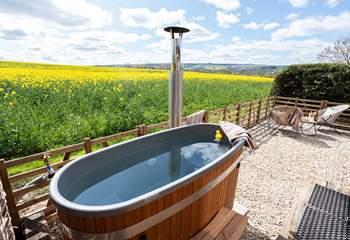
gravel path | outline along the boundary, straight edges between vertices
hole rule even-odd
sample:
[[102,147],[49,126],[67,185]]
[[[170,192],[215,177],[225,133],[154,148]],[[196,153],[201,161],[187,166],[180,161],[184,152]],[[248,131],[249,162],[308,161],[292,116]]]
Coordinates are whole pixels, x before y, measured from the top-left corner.
[[[350,185],[350,132],[342,132],[342,136],[332,130],[325,128],[319,132],[318,136],[304,135],[292,131],[289,127],[276,129],[267,129],[264,122],[250,130],[260,147],[252,154],[244,153],[243,160],[240,170],[236,199],[241,204],[248,208],[249,223],[243,239],[275,239],[295,201],[298,197],[300,193],[301,187],[309,176],[327,180],[334,183],[344,185]],[[314,133],[310,130],[310,134]]]

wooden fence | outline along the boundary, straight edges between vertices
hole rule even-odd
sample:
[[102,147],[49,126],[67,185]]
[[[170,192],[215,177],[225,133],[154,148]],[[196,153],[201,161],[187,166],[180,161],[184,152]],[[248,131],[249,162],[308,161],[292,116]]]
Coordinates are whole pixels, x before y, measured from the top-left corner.
[[8,208],[6,198],[6,194],[3,189],[1,182],[0,183],[0,239],[9,240],[15,240],[15,237],[12,226],[11,219]]
[[[335,102],[324,100],[315,100],[307,99],[295,98],[276,96],[278,97],[275,97],[274,105],[281,105],[294,106],[298,107],[302,109],[304,113],[304,115],[306,115],[310,112],[315,112],[321,109],[322,109],[343,104],[347,104],[350,105],[350,103],[345,103]],[[349,130],[350,116],[350,109],[347,109],[337,120],[334,125],[339,128],[345,129]]]
[[[85,138],[83,142],[60,148],[28,156],[6,161],[4,159],[0,160],[0,175],[6,195],[12,221],[13,225],[18,227],[20,235],[23,223],[32,216],[39,213],[43,213],[45,217],[46,223],[50,223],[57,218],[56,210],[49,198],[49,194],[47,190],[50,180],[44,181],[39,185],[32,185],[24,187],[19,183],[27,182],[35,177],[46,173],[48,171],[43,163],[38,167],[21,173],[9,175],[11,168],[34,162],[38,162],[42,163],[46,160],[56,159],[56,162],[51,162],[51,166],[56,170],[68,163],[76,159],[73,155],[91,153],[93,149],[106,147],[118,141],[121,141],[126,138],[131,138],[144,135],[167,128],[168,122],[156,123],[158,124],[147,125],[143,124],[132,130],[94,139]],[[249,128],[257,124],[268,116],[271,108],[276,105],[291,105],[301,107],[305,112],[310,111],[315,111],[330,106],[340,104],[331,102],[292,98],[278,97],[270,97],[264,99],[231,105],[211,111],[207,111],[205,115],[205,122],[216,123],[223,120],[233,122],[245,128]],[[349,111],[340,116],[350,124],[350,113]],[[28,194],[31,198],[27,199]]]

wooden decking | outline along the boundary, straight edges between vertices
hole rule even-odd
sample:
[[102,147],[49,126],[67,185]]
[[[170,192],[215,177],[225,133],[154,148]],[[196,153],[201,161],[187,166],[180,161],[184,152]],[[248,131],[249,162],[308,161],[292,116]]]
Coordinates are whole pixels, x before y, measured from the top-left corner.
[[234,211],[227,208],[221,208],[215,217],[203,230],[190,240],[236,240],[240,239],[245,229],[246,225],[248,221],[248,217],[240,214]]

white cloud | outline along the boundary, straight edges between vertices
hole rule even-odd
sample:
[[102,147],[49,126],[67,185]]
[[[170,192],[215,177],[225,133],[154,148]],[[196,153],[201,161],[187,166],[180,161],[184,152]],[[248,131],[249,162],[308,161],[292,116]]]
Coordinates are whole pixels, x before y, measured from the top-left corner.
[[186,34],[185,38],[188,39],[185,41],[189,43],[202,42],[209,41],[217,39],[220,35],[219,33],[213,32],[212,32],[206,28],[196,23],[188,23],[184,25],[190,29],[190,32]]
[[[293,7],[300,8],[300,7],[304,7],[309,4],[311,0],[289,0],[289,1]],[[323,0],[327,6],[328,6],[332,8],[336,7],[342,0]]]
[[262,25],[255,23],[257,22],[252,21],[254,22],[247,23],[249,24],[244,24],[243,27],[245,29],[256,30],[260,28],[261,26]]
[[326,4],[327,5],[332,8],[336,7],[342,0],[325,0]]
[[58,26],[66,28],[83,28],[85,29],[98,28],[112,24],[112,13],[102,8],[95,4],[87,2],[86,0],[49,0],[45,1],[37,0],[28,1],[14,0],[2,0],[0,3],[1,13],[11,14],[22,17],[25,16],[37,19],[41,19],[47,23],[55,24]]
[[232,39],[233,42],[236,42],[241,40],[242,39],[238,36],[234,36]]
[[229,28],[230,26],[239,22],[239,17],[236,15],[232,13],[229,13],[227,14],[221,11],[217,11],[216,14],[216,19],[218,23],[219,26],[225,28]]
[[[184,34],[183,38],[184,38],[186,43],[192,43],[209,41],[217,39],[220,35],[219,33],[213,32],[212,32],[198,23],[191,22],[189,23],[184,23],[183,26],[191,30],[190,31],[190,32]],[[157,28],[155,32],[157,36],[160,36],[164,38],[164,39],[160,41],[163,43],[159,43],[149,44],[148,47],[153,46],[166,46],[165,42],[167,42],[167,45],[169,45],[169,33],[165,32],[162,28]]]
[[220,9],[224,10],[233,11],[231,10],[236,10],[240,8],[240,1],[238,0],[198,0],[201,2],[206,2],[207,4],[211,4]]
[[182,24],[185,20],[186,11],[182,9],[179,9],[175,11],[170,11],[162,7],[159,11],[153,12],[147,8],[120,8],[120,20],[125,26],[132,27],[141,27],[149,29],[154,29],[162,27],[166,25],[177,24]]
[[247,8],[246,6],[246,14],[248,15],[252,15],[254,13],[254,9],[248,6]]
[[52,34],[58,32],[54,29],[49,26],[43,21],[39,19],[28,16],[23,16],[21,15],[16,17],[12,14],[8,14],[0,13],[0,38],[6,39],[11,40],[9,39],[17,40],[22,39],[26,39],[31,37],[38,36],[46,34]]
[[299,14],[297,13],[293,13],[289,14],[286,18],[288,20],[294,20],[298,18],[299,16]]
[[279,41],[267,41],[263,40],[251,41],[236,41],[232,43],[216,45],[207,56],[214,61],[219,62],[244,63],[274,64],[280,65],[294,63],[300,61],[301,58],[303,62],[314,62],[318,53],[328,44],[317,39],[298,40]]
[[191,18],[191,20],[196,21],[204,21],[206,19],[205,16],[195,16]]
[[132,33],[126,33],[110,30],[108,31],[93,31],[73,33],[67,35],[70,45],[78,49],[85,50],[107,50],[115,46],[119,46],[120,44],[134,42],[143,41],[147,40],[151,38],[151,36],[147,34],[139,35]]
[[243,25],[244,30],[245,29],[254,30],[263,29],[265,31],[272,30],[279,27],[280,25],[279,23],[275,22],[270,22],[272,23],[266,22],[268,23],[263,23],[259,24],[253,21],[253,22],[248,23]]
[[348,31],[350,24],[350,12],[344,12],[337,16],[330,16],[330,15],[318,17],[309,17],[302,19],[295,20],[290,23],[288,27],[279,29],[272,34],[271,37],[276,40],[287,38],[295,37],[299,37],[312,36],[312,35],[325,33],[337,31]]
[[[163,8],[158,11],[153,12],[147,8],[143,8],[127,9],[123,8],[119,10],[121,11],[120,19],[124,25],[131,27],[141,27],[151,29],[155,29],[156,35],[161,36],[167,39],[169,38],[169,34],[162,29],[167,25],[176,25],[178,24],[191,30],[190,32],[185,34],[186,42],[192,43],[195,42],[200,42],[213,40],[219,37],[219,34],[211,31],[199,24],[194,22],[189,22],[186,18],[186,11],[181,9],[174,11],[170,11]],[[157,46],[158,42],[153,44],[149,44],[149,46]]]
[[290,4],[294,7],[301,8],[299,7],[304,7],[308,4],[310,0],[289,0]]
[[268,23],[263,26],[263,30],[267,31],[268,30],[272,30],[277,28],[280,27],[280,24],[276,22],[271,22],[273,23]]

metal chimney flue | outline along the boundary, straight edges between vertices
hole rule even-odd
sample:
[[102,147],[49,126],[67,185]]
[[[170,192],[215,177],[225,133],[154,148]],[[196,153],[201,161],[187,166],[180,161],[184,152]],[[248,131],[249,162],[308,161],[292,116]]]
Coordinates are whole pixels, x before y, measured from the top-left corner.
[[169,128],[172,128],[180,126],[182,121],[182,103],[183,81],[183,74],[181,66],[181,44],[183,33],[189,32],[189,29],[181,27],[177,27],[173,26],[164,28],[165,31],[170,33],[171,37],[171,59],[172,59],[170,68],[169,83]]

